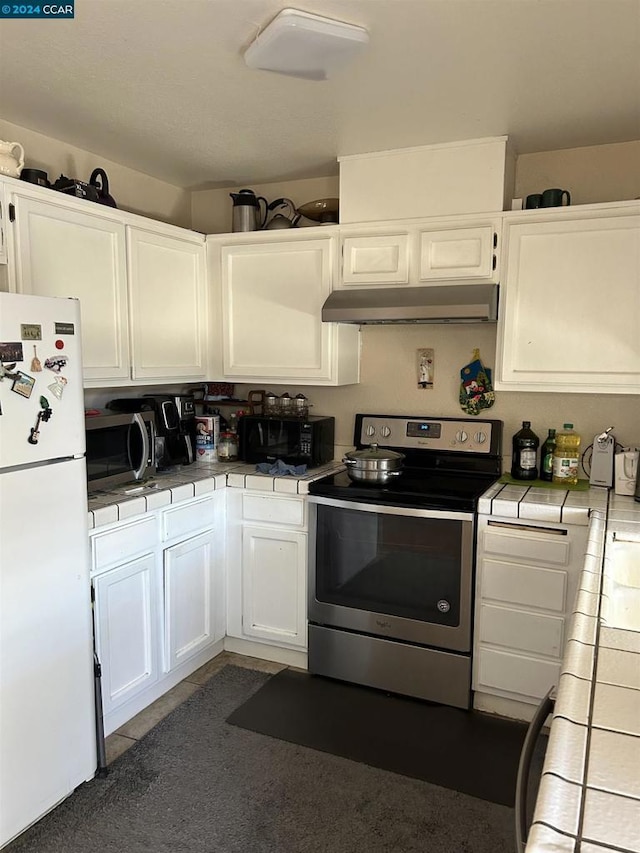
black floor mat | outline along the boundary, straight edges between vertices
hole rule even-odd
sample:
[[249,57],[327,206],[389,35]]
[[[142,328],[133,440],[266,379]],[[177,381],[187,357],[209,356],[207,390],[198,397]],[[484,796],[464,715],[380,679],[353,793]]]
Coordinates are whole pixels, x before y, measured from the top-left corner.
[[526,730],[525,724],[474,711],[467,711],[389,694],[379,691],[290,670],[284,670],[272,678],[247,701],[228,717],[227,722],[249,730],[422,780],[502,805],[514,806],[518,761]]

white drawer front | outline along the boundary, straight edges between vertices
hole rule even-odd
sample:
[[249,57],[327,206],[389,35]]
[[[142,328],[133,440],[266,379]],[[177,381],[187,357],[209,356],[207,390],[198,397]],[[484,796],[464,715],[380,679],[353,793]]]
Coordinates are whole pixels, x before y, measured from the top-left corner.
[[162,512],[162,520],[163,540],[165,541],[183,537],[193,532],[214,526],[214,501],[212,496],[208,495],[202,499],[178,505]]
[[509,533],[502,530],[494,530],[487,526],[484,535],[483,542],[484,552],[500,555],[512,560],[521,559],[555,565],[568,565],[570,552],[570,544],[566,535],[549,533],[543,533],[537,534],[533,532]]
[[543,655],[560,659],[563,646],[564,620],[560,617],[537,614],[484,604],[481,606],[480,627],[480,638],[481,642]]
[[243,516],[245,520],[300,527],[305,526],[305,510],[306,502],[304,498],[282,498],[269,495],[262,495],[246,493],[243,497]]
[[477,656],[475,668],[474,689],[481,691],[484,687],[515,694],[533,702],[542,698],[552,686],[559,682],[560,664],[490,649],[481,648]]
[[105,532],[91,535],[92,570],[96,571],[125,562],[138,554],[152,550],[158,541],[156,517],[151,515],[135,522],[118,527]]
[[514,604],[554,611],[561,613],[565,611],[567,576],[566,571],[535,567],[485,559],[482,566],[481,593],[482,598]]
[[408,282],[409,239],[407,234],[354,237],[345,237],[343,244],[343,284],[350,285],[379,283],[386,284],[402,284]]

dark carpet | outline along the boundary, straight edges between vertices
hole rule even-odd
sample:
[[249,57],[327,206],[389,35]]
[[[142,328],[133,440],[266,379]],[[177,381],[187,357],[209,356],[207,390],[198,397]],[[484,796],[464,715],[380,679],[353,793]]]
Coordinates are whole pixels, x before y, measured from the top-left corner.
[[518,761],[527,728],[525,724],[485,714],[414,700],[291,670],[282,670],[227,719],[229,723],[277,738],[422,780],[502,805],[514,806]]
[[2,852],[11,853],[199,853],[503,853],[513,850],[513,810],[435,785],[229,725],[225,719],[266,683],[270,676],[229,665],[113,763],[107,778],[83,784],[74,794]]

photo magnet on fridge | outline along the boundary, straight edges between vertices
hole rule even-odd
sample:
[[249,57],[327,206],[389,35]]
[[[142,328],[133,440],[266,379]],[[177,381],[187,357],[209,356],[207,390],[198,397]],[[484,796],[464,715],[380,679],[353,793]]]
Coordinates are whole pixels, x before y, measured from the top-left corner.
[[0,342],[0,361],[5,362],[18,362],[23,361],[23,347],[21,342]]
[[18,370],[16,377],[13,382],[12,389],[15,392],[26,398],[30,398],[36,379]]

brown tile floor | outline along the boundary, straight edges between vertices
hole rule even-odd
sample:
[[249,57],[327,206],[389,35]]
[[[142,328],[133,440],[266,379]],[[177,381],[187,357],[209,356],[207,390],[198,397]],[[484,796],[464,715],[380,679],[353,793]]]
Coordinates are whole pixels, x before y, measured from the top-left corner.
[[228,664],[274,674],[287,667],[281,664],[241,655],[225,651],[201,667],[106,738],[107,763],[110,763],[125,751],[179,705],[199,690],[214,675]]

